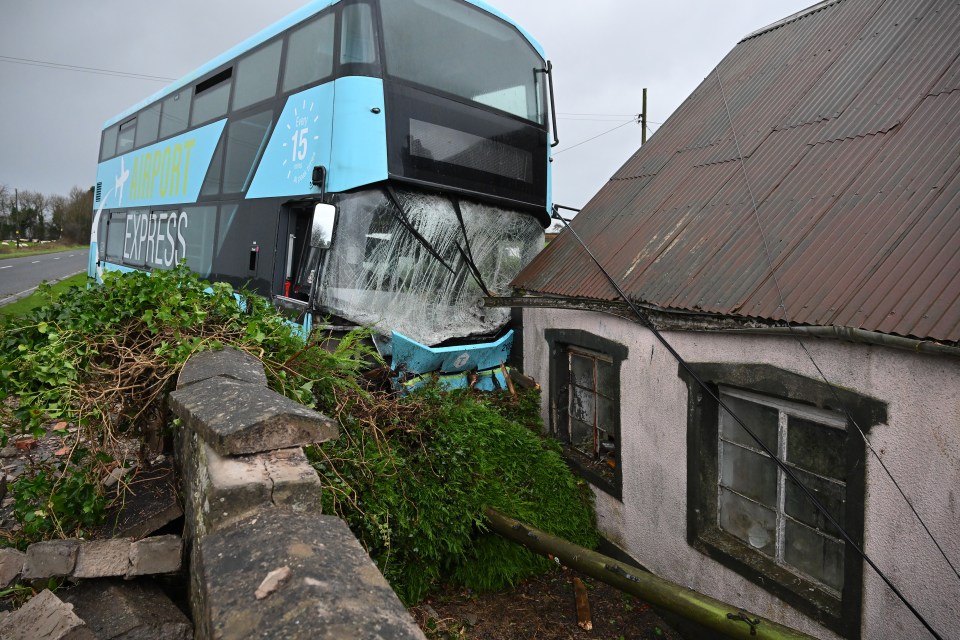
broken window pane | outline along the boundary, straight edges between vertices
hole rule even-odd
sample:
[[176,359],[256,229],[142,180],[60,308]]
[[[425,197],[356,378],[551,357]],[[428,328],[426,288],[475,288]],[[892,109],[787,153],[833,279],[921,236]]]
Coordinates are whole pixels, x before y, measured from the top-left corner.
[[777,506],[777,468],[770,458],[726,442],[721,442],[721,449],[722,462],[721,469],[721,485],[728,487],[746,496],[773,508]]
[[[386,334],[394,330],[431,347],[449,339],[494,333],[510,320],[509,308],[485,308],[482,303],[483,292],[456,246],[471,254],[487,288],[496,295],[510,294],[509,283],[543,246],[543,229],[532,216],[489,205],[460,200],[464,223],[462,228],[450,198],[437,195],[398,191],[397,196],[404,214],[400,215],[381,189],[340,196],[338,224],[326,264],[318,302],[321,307],[358,324],[369,325]],[[405,225],[403,217],[447,264],[443,265]]]
[[570,422],[570,442],[571,446],[588,456],[594,457],[594,430],[592,424],[571,417]]
[[595,396],[594,391],[585,389],[575,386],[571,386],[571,396],[570,413],[573,417],[590,424],[594,424],[594,418],[596,409]]
[[571,351],[570,356],[570,364],[572,383],[581,387],[594,389],[595,381],[594,368],[595,358]]
[[775,552],[776,513],[775,512],[725,489],[720,489],[718,506],[720,527],[764,554],[773,556]]

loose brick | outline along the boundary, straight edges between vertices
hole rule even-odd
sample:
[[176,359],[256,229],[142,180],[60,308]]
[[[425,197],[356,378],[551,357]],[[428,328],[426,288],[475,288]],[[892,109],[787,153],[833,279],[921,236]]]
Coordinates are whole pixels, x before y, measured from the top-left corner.
[[169,535],[148,538],[134,542],[130,549],[130,566],[127,577],[169,573],[178,571],[181,567],[182,549],[182,542],[180,536]]
[[65,577],[71,575],[75,566],[80,540],[56,540],[36,543],[28,547],[22,575],[24,580],[43,579],[55,577]]
[[131,540],[126,538],[99,540],[83,543],[78,550],[76,565],[72,575],[77,578],[97,578],[117,576],[125,576],[128,572],[130,564],[131,546]]

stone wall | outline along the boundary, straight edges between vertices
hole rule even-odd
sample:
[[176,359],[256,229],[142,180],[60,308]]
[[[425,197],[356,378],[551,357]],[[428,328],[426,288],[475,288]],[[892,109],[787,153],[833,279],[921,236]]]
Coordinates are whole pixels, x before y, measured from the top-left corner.
[[185,423],[176,440],[184,496],[185,538],[190,554],[190,599],[197,640],[259,637],[296,638],[425,638],[351,531],[338,517],[321,515],[319,479],[300,447],[337,437],[336,423],[268,389],[261,362],[235,349],[197,354],[186,364],[170,397],[171,410]]

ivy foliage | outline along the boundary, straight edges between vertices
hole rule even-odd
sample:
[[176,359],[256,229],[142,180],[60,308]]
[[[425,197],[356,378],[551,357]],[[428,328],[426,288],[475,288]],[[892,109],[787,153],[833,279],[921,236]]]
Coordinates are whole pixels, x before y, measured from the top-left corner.
[[[561,457],[559,445],[539,435],[539,392],[523,392],[515,399],[505,392],[487,394],[464,391],[448,392],[434,386],[399,401],[392,416],[378,415],[379,424],[343,419],[344,431],[339,439],[308,451],[324,483],[324,511],[336,513],[347,521],[404,602],[417,603],[437,582],[448,581],[478,590],[497,590],[552,567],[549,561],[486,530],[484,511],[488,506],[576,543],[592,548],[597,542],[589,489],[571,473]],[[505,417],[504,412],[523,417],[521,421]]]
[[40,539],[78,535],[99,524],[110,501],[122,497],[116,492],[107,496],[100,480],[124,459],[123,441],[137,438],[145,425],[166,425],[165,397],[183,363],[192,353],[229,344],[263,357],[276,387],[302,402],[313,403],[312,386],[284,368],[283,361],[303,347],[273,308],[255,296],[238,298],[228,284],[208,285],[182,267],[167,272],[106,274],[104,286],[74,287],[54,298],[47,284],[38,289],[45,303],[20,317],[0,317],[0,444],[7,445],[11,436],[43,437],[52,422],[73,424],[73,431],[59,430],[70,454],[45,460],[36,459],[12,485],[16,516],[22,528],[16,544],[21,546]]
[[116,443],[138,435],[144,424],[169,422],[163,401],[183,363],[195,352],[227,345],[252,353],[263,361],[271,387],[340,421],[340,438],[307,450],[321,478],[325,512],[343,516],[405,603],[418,602],[438,581],[452,581],[478,590],[500,588],[550,567],[552,563],[487,531],[483,511],[489,507],[589,548],[597,542],[589,489],[568,470],[556,443],[541,436],[538,392],[486,394],[470,391],[448,392],[433,385],[404,398],[394,393],[386,382],[391,375],[370,345],[369,332],[360,329],[336,340],[315,339],[305,345],[271,306],[255,295],[238,297],[228,284],[207,284],[180,267],[172,271],[108,276],[103,286],[73,289],[16,320],[0,320],[0,396],[15,415],[4,418],[0,436],[45,434],[54,420],[76,425],[76,430],[58,432],[70,448],[70,455],[34,465],[14,483],[15,513],[23,528],[18,546],[42,538],[76,536],[99,523],[110,501],[122,499],[119,489],[107,496],[100,480],[124,458]]

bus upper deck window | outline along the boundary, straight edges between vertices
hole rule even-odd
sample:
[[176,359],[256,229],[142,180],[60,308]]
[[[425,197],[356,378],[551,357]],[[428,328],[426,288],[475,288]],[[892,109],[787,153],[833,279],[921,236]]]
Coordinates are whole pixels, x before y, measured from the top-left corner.
[[136,128],[136,119],[134,118],[120,125],[117,146],[117,155],[128,152],[133,148]]
[[282,42],[278,40],[240,60],[237,65],[236,84],[234,92],[234,109],[240,109],[272,97],[276,96],[282,46]]
[[181,132],[187,127],[190,105],[189,95],[185,89],[168,97],[162,102],[162,109],[160,129],[160,137],[163,138]]
[[196,126],[225,115],[228,111],[230,95],[232,74],[232,68],[229,68],[196,85],[190,121],[191,126]]
[[286,92],[317,81],[333,74],[335,14],[329,13],[291,32],[289,39],[283,82],[283,91]]
[[100,159],[103,160],[113,157],[115,154],[119,126],[115,125],[104,131],[102,139],[101,152]]
[[151,106],[146,109],[138,115],[137,129],[135,139],[135,146],[140,147],[146,144],[154,143],[157,139],[161,107],[159,103]]
[[347,5],[343,10],[340,60],[341,64],[373,64],[377,63],[376,42],[373,24],[371,8],[366,4]]

